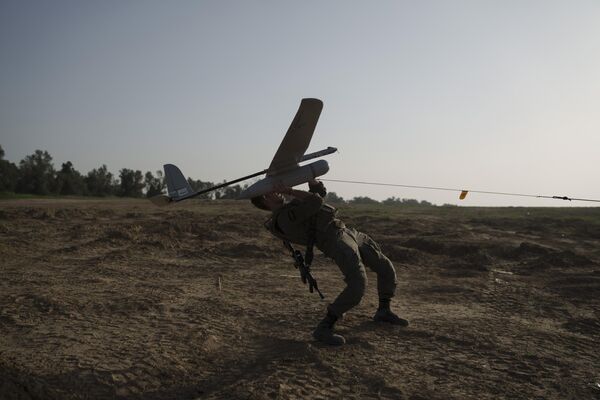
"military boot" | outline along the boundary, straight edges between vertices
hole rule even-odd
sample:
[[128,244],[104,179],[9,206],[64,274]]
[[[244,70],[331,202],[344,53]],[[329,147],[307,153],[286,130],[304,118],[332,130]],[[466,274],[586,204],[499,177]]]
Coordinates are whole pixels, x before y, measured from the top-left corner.
[[390,299],[380,299],[378,309],[373,318],[375,322],[383,322],[405,327],[409,324],[407,320],[401,318],[390,310]]
[[313,337],[318,341],[322,342],[326,344],[336,346],[345,344],[345,340],[343,336],[333,333],[333,327],[338,318],[334,315],[328,312],[327,316],[319,323],[313,333]]

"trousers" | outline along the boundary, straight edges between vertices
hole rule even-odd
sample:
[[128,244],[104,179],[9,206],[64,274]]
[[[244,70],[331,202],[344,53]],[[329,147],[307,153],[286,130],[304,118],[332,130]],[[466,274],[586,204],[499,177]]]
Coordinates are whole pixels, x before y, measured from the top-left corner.
[[343,275],[346,287],[328,307],[328,311],[339,318],[347,311],[359,304],[364,295],[367,284],[365,265],[377,274],[377,287],[379,298],[391,299],[394,295],[397,284],[396,272],[392,263],[382,252],[378,244],[367,235],[350,228],[344,227],[336,232],[337,239],[332,241],[324,253],[335,261]]

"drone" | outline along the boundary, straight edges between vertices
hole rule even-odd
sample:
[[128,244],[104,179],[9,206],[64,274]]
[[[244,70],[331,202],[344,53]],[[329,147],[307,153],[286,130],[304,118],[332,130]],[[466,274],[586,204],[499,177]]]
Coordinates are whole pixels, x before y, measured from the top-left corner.
[[266,176],[249,186],[239,194],[238,199],[249,199],[269,193],[281,186],[292,187],[311,181],[329,172],[329,166],[326,160],[319,160],[303,165],[301,163],[328,155],[338,151],[333,147],[328,147],[323,150],[306,154],[323,107],[323,101],[313,98],[306,98],[301,100],[300,106],[275,155],[268,168],[258,172],[227,182],[198,191],[193,190],[191,186],[179,168],[173,164],[164,164],[164,171],[168,193],[150,198],[155,205],[164,206],[185,200],[252,178],[266,174]]

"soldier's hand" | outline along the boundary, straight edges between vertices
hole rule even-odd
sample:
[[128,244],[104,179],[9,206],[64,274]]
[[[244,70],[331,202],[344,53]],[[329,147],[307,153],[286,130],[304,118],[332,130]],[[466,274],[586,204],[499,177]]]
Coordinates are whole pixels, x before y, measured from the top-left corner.
[[309,188],[309,192],[317,194],[323,198],[327,195],[327,191],[324,185],[321,181],[315,180],[313,180],[308,182]]

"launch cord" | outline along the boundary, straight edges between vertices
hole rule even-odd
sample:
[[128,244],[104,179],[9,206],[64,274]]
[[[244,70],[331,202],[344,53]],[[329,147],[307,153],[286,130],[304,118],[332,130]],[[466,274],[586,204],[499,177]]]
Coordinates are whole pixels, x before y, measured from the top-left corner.
[[376,182],[356,181],[332,179],[319,179],[323,181],[334,182],[369,185],[386,186],[410,188],[445,191],[461,192],[461,199],[465,199],[466,193],[474,193],[498,195],[537,198],[543,198],[564,200],[573,201],[596,202],[600,203],[600,199],[592,199],[576,198],[565,196],[552,196],[528,194],[504,192],[474,190],[438,187],[397,184]]

